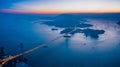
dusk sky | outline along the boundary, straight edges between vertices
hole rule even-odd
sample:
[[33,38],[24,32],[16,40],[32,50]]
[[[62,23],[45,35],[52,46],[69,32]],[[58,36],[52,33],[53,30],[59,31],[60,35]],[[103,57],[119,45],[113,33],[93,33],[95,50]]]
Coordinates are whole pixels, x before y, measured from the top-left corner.
[[0,0],[0,11],[3,12],[15,12],[20,13],[18,12],[23,13],[99,13],[103,12],[101,13],[112,12],[120,12],[120,0]]

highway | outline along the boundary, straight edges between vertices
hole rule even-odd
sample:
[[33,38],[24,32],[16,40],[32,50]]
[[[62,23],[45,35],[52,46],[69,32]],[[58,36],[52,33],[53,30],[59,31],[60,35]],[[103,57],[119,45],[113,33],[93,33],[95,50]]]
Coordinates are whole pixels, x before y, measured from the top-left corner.
[[31,49],[21,53],[14,56],[13,56],[6,58],[5,58],[1,60],[0,61],[2,64],[0,64],[0,67],[1,67],[7,62],[21,56],[32,52],[45,46],[63,37],[66,36],[66,35],[71,33],[77,29],[75,28],[66,34],[64,34],[55,38],[54,38],[51,40],[37,46]]

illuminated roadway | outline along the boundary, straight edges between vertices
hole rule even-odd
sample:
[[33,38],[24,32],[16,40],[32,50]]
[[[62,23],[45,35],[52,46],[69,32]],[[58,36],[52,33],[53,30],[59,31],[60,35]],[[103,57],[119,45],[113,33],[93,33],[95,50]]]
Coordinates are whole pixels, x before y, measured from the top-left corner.
[[48,44],[54,42],[54,41],[63,37],[66,35],[71,33],[76,30],[76,25],[75,28],[71,31],[66,34],[59,36],[51,40],[39,45],[38,46],[31,49],[22,53],[18,54],[17,55],[6,58],[5,58],[1,60],[0,61],[1,62],[0,67],[1,67],[7,62],[21,56],[27,54],[36,50],[47,45]]

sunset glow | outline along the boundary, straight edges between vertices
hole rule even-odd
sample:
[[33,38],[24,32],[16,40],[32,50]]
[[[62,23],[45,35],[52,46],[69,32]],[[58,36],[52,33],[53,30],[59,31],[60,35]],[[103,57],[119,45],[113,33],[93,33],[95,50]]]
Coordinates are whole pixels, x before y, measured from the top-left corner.
[[2,10],[1,11],[1,12],[10,13],[25,13],[38,14],[54,14],[67,13],[116,13],[120,12],[120,10],[108,10],[104,11],[100,10],[93,10],[95,11],[91,10],[87,10],[77,11],[70,11],[56,10],[49,10],[51,11],[47,10],[49,11],[44,10],[40,11],[34,11],[30,10],[32,11],[28,10],[14,10],[8,9],[4,9]]
[[51,13],[109,13],[109,12],[111,13],[120,12],[120,10],[119,6],[120,0],[113,0],[115,1],[111,0],[28,0],[30,1],[26,0],[24,1],[22,0],[21,1],[15,2],[11,2],[11,4],[9,5],[4,4],[0,7],[0,11],[2,12],[6,12],[10,13],[8,12],[12,13],[10,12],[21,13],[40,13],[44,14],[48,13],[46,14]]

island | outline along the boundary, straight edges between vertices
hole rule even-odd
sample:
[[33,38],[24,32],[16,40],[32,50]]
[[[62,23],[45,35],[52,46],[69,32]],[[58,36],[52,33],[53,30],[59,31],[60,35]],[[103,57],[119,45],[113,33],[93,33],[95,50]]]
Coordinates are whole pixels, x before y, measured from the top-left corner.
[[[104,34],[105,31],[104,30],[100,30],[88,29],[77,29],[69,34],[73,35],[77,33],[83,33],[87,38],[88,36],[95,39],[98,39],[100,34]],[[68,29],[64,29],[64,30],[59,33],[61,34],[66,34],[72,30],[74,29],[66,28]]]

